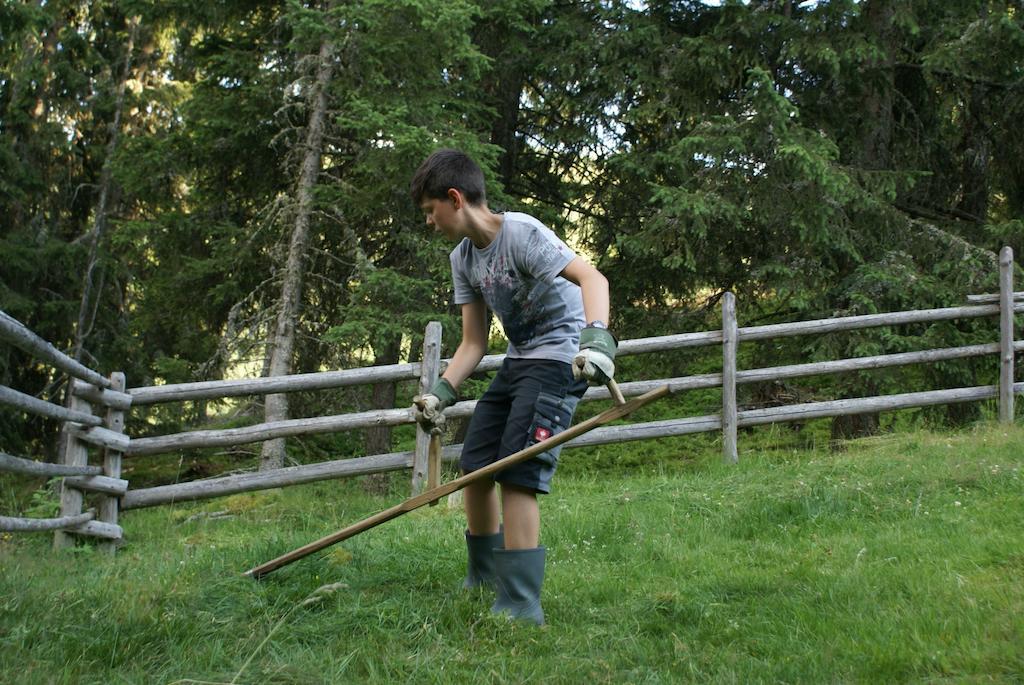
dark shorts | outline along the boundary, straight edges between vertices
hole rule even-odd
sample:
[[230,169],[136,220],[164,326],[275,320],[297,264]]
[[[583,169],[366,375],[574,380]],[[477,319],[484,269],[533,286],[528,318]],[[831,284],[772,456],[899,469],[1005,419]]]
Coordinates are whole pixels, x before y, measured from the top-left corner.
[[[466,436],[460,461],[460,468],[467,473],[477,470],[545,438],[563,431],[569,426],[576,406],[587,389],[587,382],[573,379],[571,365],[561,361],[507,358],[475,409]],[[513,465],[495,474],[494,481],[530,489],[543,494],[550,492],[550,481],[555,471],[561,446],[556,447],[524,462]]]

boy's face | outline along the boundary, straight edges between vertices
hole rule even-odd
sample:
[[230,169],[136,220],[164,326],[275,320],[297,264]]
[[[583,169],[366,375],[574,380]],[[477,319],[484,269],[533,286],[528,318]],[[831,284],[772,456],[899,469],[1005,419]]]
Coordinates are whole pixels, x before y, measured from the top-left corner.
[[457,196],[441,199],[424,197],[420,206],[426,217],[426,225],[434,227],[435,231],[450,240],[461,239],[460,225],[458,209],[461,197]]

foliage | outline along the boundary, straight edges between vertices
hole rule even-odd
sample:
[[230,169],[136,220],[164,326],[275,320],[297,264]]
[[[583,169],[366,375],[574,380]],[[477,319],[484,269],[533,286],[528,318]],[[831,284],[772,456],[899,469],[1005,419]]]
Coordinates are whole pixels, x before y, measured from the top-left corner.
[[[995,289],[994,254],[1004,243],[1024,252],[1024,137],[1017,123],[1024,115],[1024,14],[1013,1],[868,0],[681,2],[508,0],[307,2],[57,2],[6,4],[0,14],[0,210],[8,220],[0,231],[0,307],[64,350],[74,339],[101,190],[109,190],[109,235],[97,245],[95,316],[88,312],[82,360],[104,372],[124,369],[130,386],[258,373],[265,367],[286,258],[319,47],[326,41],[335,48],[324,153],[316,186],[294,369],[304,371],[416,359],[425,320],[444,321],[446,354],[458,343],[458,312],[450,303],[449,246],[430,236],[406,192],[410,175],[427,153],[442,145],[460,146],[483,163],[492,207],[533,212],[593,259],[612,282],[613,327],[634,337],[714,328],[720,294],[735,291],[743,324],[961,304],[966,294]],[[963,344],[992,339],[991,323],[966,322],[873,331],[759,346],[750,360],[762,365]],[[805,392],[836,396],[981,382],[992,374],[981,362],[964,362],[803,386]],[[0,346],[0,381],[60,403],[65,381],[8,346]],[[57,430],[50,422],[9,420],[0,418],[0,437],[10,450],[53,456]],[[206,405],[136,411],[138,431],[170,430],[207,419]],[[292,410],[313,413],[389,400],[387,393],[301,399]],[[681,359],[637,368],[636,375],[687,371]],[[126,93],[115,146],[112,135],[120,86]]]

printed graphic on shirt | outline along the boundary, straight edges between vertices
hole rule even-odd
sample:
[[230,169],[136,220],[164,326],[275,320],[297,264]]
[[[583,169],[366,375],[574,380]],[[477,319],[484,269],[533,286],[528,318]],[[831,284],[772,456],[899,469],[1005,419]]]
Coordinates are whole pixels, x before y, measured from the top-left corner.
[[456,304],[462,304],[481,297],[499,319],[509,340],[509,356],[557,359],[570,362],[575,350],[583,316],[581,295],[578,287],[558,275],[575,256],[564,243],[540,222],[525,214],[507,213],[501,230],[493,243],[482,249],[477,249],[466,239],[451,254]]

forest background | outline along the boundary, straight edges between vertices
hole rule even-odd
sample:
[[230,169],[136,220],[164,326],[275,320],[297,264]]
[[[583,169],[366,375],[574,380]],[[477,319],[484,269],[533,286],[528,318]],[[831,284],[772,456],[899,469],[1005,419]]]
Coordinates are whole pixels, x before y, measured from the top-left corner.
[[[965,295],[996,290],[996,253],[1001,245],[1024,249],[1024,4],[1018,0],[789,0],[636,2],[354,0],[323,2],[36,0],[4,3],[0,13],[0,308],[96,370],[124,370],[131,386],[342,368],[417,359],[425,322],[443,320],[447,355],[458,341],[458,313],[450,303],[449,246],[434,237],[406,191],[419,161],[440,145],[463,148],[485,165],[492,208],[534,213],[592,259],[612,282],[613,327],[623,339],[716,327],[718,301],[726,290],[738,294],[740,325],[963,304]],[[238,423],[405,404],[404,388],[378,387],[221,405],[203,402],[133,411],[131,435],[171,432],[214,420]],[[762,366],[995,340],[993,320],[902,327],[772,343],[747,352],[745,362]],[[994,362],[974,360],[850,377],[838,382],[744,390],[747,404],[771,402],[774,394],[858,395],[993,382]],[[378,428],[364,435],[264,445],[262,467],[315,457],[318,450],[351,455],[391,451],[391,430]],[[58,435],[53,424],[6,410],[0,413],[0,442],[10,453],[56,458]],[[9,346],[1,346],[0,383],[62,403],[66,381]],[[694,358],[667,356],[631,367],[637,378],[682,375],[693,370]],[[877,430],[877,417],[835,420],[838,434]],[[957,423],[975,418],[977,406],[942,408],[941,420]],[[253,464],[256,454],[239,449],[232,458]]]

